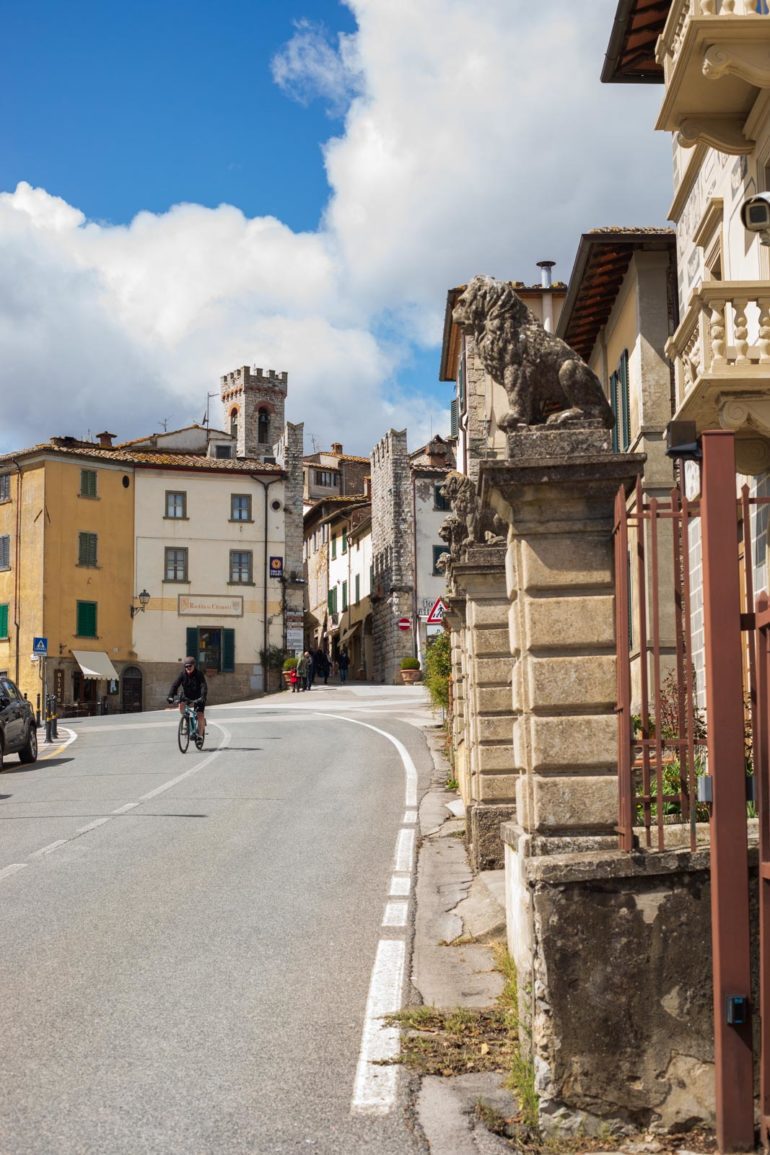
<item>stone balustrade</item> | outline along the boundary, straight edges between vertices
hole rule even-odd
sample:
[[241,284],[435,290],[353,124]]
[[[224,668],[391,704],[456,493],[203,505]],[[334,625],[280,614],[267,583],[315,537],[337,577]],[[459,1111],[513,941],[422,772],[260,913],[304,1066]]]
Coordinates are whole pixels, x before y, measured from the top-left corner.
[[734,0],[674,0],[671,6],[667,22],[656,49],[656,59],[664,69],[665,79],[667,84],[684,44],[692,21],[702,18],[732,18],[740,20],[764,15],[768,15],[766,0]]
[[731,379],[745,387],[747,372],[758,371],[765,375],[770,368],[770,282],[738,282],[705,282],[692,294],[689,306],[676,332],[666,345],[666,353],[675,366],[677,397],[680,406],[705,377],[722,379],[722,384],[729,386]]

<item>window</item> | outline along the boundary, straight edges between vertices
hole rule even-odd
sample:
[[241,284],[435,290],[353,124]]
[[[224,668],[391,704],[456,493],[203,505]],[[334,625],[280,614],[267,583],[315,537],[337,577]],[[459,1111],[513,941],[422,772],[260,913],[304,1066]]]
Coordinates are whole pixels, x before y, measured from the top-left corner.
[[439,483],[434,486],[434,509],[440,511],[451,511],[451,503],[442,492],[443,483]]
[[333,488],[339,484],[339,476],[335,471],[329,470],[315,470],[315,484],[322,487]]
[[0,538],[0,570],[6,570],[10,569],[10,535],[2,535]]
[[235,668],[235,630],[230,628],[206,627],[189,627],[186,632],[185,652],[196,656],[200,667],[209,675],[213,673],[233,673]]
[[355,583],[355,604],[357,604],[361,601],[360,594],[360,574],[356,574],[354,579]]
[[8,638],[9,605],[7,604],[0,604],[0,638]]
[[342,585],[342,610],[345,611],[348,607],[348,584],[347,580],[343,580]]
[[252,522],[252,497],[248,494],[231,494],[231,521]]
[[331,558],[335,559],[337,555],[337,538],[336,534],[332,535],[331,542]]
[[78,566],[96,567],[97,563],[97,534],[88,532],[79,532]]
[[215,457],[218,459],[227,459],[232,458],[232,446],[228,444],[217,444],[215,447]]
[[329,613],[333,614],[337,614],[337,588],[335,587],[329,591],[327,597],[327,608]]
[[93,498],[97,497],[97,475],[95,470],[81,470],[80,492],[80,496],[84,497]]
[[233,439],[237,441],[238,435],[238,411],[235,407],[230,414],[230,432]]
[[269,415],[266,409],[259,409],[258,416],[258,443],[267,445],[269,437]]
[[0,502],[9,501],[10,499],[10,474],[0,475]]
[[97,602],[92,602],[78,601],[76,604],[76,635],[80,637],[97,638]]
[[253,584],[252,575],[252,568],[253,558],[252,551],[230,551],[230,583],[239,584]]
[[612,435],[613,439],[613,451],[618,452],[626,452],[629,448],[631,441],[628,363],[628,352],[624,350],[617,369],[610,378],[610,403],[615,419],[615,424]]
[[165,550],[165,576],[164,580],[170,582],[184,582],[188,581],[188,552],[187,548],[175,548],[167,547]]
[[165,517],[168,519],[187,519],[187,494],[183,491],[166,491],[166,508]]
[[343,528],[342,532],[341,543],[341,550],[342,554],[347,553],[348,546],[347,539],[347,530]]
[[438,569],[438,562],[440,557],[444,554],[448,552],[448,547],[443,544],[441,545],[435,545],[432,547],[433,557],[433,573],[434,575],[442,573],[442,571]]

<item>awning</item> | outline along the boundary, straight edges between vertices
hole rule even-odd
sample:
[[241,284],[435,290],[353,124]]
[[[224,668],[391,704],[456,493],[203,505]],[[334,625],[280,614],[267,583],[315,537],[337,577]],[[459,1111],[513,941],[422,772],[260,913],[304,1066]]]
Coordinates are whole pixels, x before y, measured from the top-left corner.
[[362,625],[361,621],[356,621],[350,625],[350,627],[342,631],[341,636],[341,641],[345,642],[355,635]]
[[93,651],[76,651],[71,651],[85,678],[118,680],[118,674],[108,656],[105,652]]

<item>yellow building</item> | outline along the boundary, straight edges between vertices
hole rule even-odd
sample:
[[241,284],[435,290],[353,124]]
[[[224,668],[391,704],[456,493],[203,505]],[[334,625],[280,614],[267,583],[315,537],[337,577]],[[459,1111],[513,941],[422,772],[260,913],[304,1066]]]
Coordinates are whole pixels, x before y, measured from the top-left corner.
[[[71,438],[53,438],[49,443],[0,458],[0,665],[34,704],[42,707],[44,687],[74,711],[94,712],[101,697],[117,690],[115,664],[131,657],[131,619],[134,536],[134,470],[132,462],[109,448],[110,435],[103,435],[103,447]],[[47,658],[33,653],[36,639],[47,639]]]

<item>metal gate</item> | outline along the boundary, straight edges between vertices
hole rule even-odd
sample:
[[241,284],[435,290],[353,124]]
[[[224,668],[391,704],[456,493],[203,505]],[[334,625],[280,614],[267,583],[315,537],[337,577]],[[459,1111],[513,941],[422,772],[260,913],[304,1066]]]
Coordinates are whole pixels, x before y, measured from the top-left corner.
[[[751,497],[747,486],[736,499],[735,445],[733,433],[711,430],[701,435],[700,496],[689,501],[684,482],[664,500],[646,497],[639,482],[630,498],[621,490],[616,499],[614,537],[615,548],[619,805],[618,832],[621,850],[708,845],[710,855],[717,1136],[721,1152],[754,1149],[752,1014],[759,1014],[761,1047],[760,1104],[763,1143],[770,1143],[770,832],[768,760],[770,756],[770,602],[765,594],[754,608],[753,579],[757,515],[770,499]],[[747,760],[756,764],[760,837],[760,1005],[752,1008],[747,787]]]

